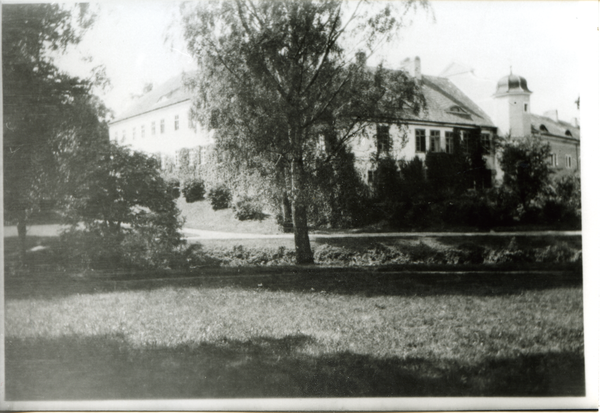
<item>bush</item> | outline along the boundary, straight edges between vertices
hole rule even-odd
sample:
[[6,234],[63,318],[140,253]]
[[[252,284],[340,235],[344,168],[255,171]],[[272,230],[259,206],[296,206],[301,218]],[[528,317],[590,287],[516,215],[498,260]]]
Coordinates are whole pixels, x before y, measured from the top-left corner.
[[167,188],[167,190],[170,196],[174,199],[175,199],[179,198],[181,194],[180,191],[180,183],[178,179],[176,178],[170,178],[166,180]]
[[182,191],[184,196],[187,203],[191,203],[203,200],[205,193],[205,189],[204,182],[199,179],[191,180],[186,182]]
[[255,201],[248,197],[244,197],[236,202],[233,207],[234,213],[235,218],[241,221],[248,220],[262,220],[267,216],[262,212],[262,208],[261,204]]
[[212,206],[213,210],[217,210],[224,209],[228,208],[231,201],[231,194],[228,188],[224,186],[218,186],[220,187],[213,188],[209,191],[208,196]]

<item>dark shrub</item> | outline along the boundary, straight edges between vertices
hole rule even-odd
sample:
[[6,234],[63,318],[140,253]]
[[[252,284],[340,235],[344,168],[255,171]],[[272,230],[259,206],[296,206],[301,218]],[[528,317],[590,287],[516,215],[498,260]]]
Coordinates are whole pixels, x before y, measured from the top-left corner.
[[259,202],[255,201],[248,197],[244,197],[237,201],[233,206],[234,214],[235,218],[241,221],[248,220],[263,220],[266,216],[262,211],[262,206]]
[[218,186],[220,187],[213,188],[209,191],[208,196],[210,200],[213,210],[217,210],[224,209],[228,208],[231,201],[231,194],[228,188],[224,186]]
[[205,193],[205,189],[204,182],[199,179],[194,179],[196,180],[187,181],[184,186],[183,190],[183,194],[187,203],[191,203],[203,200]]
[[171,197],[175,199],[179,198],[181,193],[180,192],[180,183],[178,179],[176,178],[168,178],[166,181],[167,186],[167,190]]

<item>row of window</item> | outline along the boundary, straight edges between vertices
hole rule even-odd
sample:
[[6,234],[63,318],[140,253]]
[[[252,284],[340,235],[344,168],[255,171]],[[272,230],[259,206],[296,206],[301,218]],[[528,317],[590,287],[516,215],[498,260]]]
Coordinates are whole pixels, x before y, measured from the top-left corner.
[[[558,167],[558,159],[557,154],[553,153],[551,153],[549,159],[549,165],[553,167]],[[565,155],[565,166],[568,170],[569,169],[573,168],[573,164],[571,155]]]
[[[454,147],[458,144],[462,145],[463,151],[468,153],[475,149],[472,134],[468,131],[461,131],[462,139],[458,140],[452,131],[444,131],[445,145],[445,152],[451,154],[455,153],[456,148]],[[429,130],[429,151],[434,152],[443,152],[441,144],[441,132],[438,130]],[[426,130],[422,129],[415,129],[416,152],[427,152],[427,147]],[[481,133],[481,144],[484,154],[489,154],[492,146],[491,137],[490,133]]]
[[[173,122],[173,130],[177,132],[180,128],[180,120],[179,115],[175,115]],[[150,125],[150,135],[157,135],[157,121],[152,121]],[[159,125],[159,133],[164,134],[166,130],[166,126],[165,119],[161,119]],[[140,138],[146,138],[146,125],[140,125]],[[188,114],[188,129],[194,129],[195,127],[194,122],[191,116]],[[126,129],[123,129],[120,138],[120,142],[125,142],[127,135]],[[137,136],[137,127],[134,126],[132,129],[132,140],[135,140]],[[115,140],[119,142],[119,133],[118,130],[115,134]]]
[[[442,148],[441,135],[441,130],[429,130],[429,145],[427,145],[427,131],[424,129],[415,129],[415,149],[417,153],[423,153],[428,150],[432,152],[444,152],[454,154],[456,145],[461,145],[464,152],[468,153],[475,149],[475,142],[473,142],[473,135],[468,131],[461,131],[459,136],[455,136],[453,131],[444,131],[445,145],[444,151]],[[385,153],[391,151],[391,141],[389,131],[389,125],[377,125],[377,130],[376,134],[377,140],[377,149],[379,153]],[[492,147],[491,135],[485,132],[480,134],[481,144],[484,154],[489,154]]]

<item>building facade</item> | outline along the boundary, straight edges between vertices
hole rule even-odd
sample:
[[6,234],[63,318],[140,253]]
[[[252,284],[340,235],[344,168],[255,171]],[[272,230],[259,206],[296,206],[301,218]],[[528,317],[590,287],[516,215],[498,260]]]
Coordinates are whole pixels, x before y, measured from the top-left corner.
[[[495,93],[481,92],[489,87],[489,82],[475,77],[472,71],[460,65],[452,64],[439,76],[422,75],[420,58],[404,60],[402,68],[419,81],[427,106],[418,114],[406,113],[393,124],[373,122],[367,129],[367,137],[356,137],[349,143],[356,159],[356,167],[366,182],[372,181],[374,174],[371,155],[378,151],[376,135],[384,135],[389,142],[390,155],[397,160],[410,160],[417,157],[424,161],[428,152],[454,153],[461,146],[463,153],[476,145],[482,145],[489,181],[502,179],[498,160],[492,144],[497,136],[525,137],[532,134],[537,135],[550,144],[552,153],[549,161],[557,174],[573,173],[580,169],[579,126],[559,120],[556,112],[537,115],[531,113],[530,91],[524,78],[511,73],[497,82]],[[193,120],[191,92],[183,85],[183,74],[159,86],[137,100],[132,106],[109,125],[110,139],[122,145],[160,157],[163,167],[169,163],[179,166],[182,161],[179,157],[181,149],[187,149],[187,158],[183,160],[193,166],[206,165],[214,156],[214,132],[203,129]]]
[[[421,66],[419,57],[407,59],[403,62],[403,69],[419,81],[427,106],[417,114],[405,113],[400,120],[402,126],[381,124],[374,124],[369,127],[368,136],[373,137],[380,133],[389,134],[391,146],[391,156],[397,160],[411,160],[417,156],[424,162],[427,152],[443,152],[452,154],[458,151],[459,145],[464,153],[480,144],[483,148],[490,184],[497,168],[495,155],[493,151],[492,142],[497,132],[497,128],[490,117],[470,98],[446,78],[425,75],[421,74]],[[357,168],[367,182],[371,181],[374,173],[370,160],[371,154],[377,151],[377,139],[356,138],[350,143],[357,160]]]
[[177,166],[180,162],[178,155],[183,148],[191,151],[187,161],[191,163],[206,163],[213,141],[211,132],[200,127],[194,120],[192,116],[192,102],[190,93],[183,84],[183,77],[180,75],[152,90],[134,102],[130,108],[109,124],[110,139],[118,144],[129,147],[133,150],[154,155],[160,159],[163,165],[172,161]]
[[[491,114],[499,136],[519,139],[528,136],[537,136],[550,145],[551,154],[548,160],[556,176],[580,172],[580,129],[577,118],[570,122],[560,120],[556,110],[546,112],[542,115],[533,114],[530,101],[530,97],[533,92],[529,89],[525,78],[512,73],[500,79],[495,86],[495,92],[491,93],[491,82],[475,77],[472,70],[463,66],[453,63],[440,74],[445,77],[471,96],[478,105]],[[498,169],[497,178],[501,179],[501,174]]]

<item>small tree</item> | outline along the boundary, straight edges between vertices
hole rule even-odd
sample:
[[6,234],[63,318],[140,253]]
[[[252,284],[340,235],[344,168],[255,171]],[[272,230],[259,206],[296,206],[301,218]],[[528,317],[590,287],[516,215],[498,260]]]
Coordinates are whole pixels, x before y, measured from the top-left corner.
[[[173,195],[167,182],[161,177],[158,162],[153,158],[137,152],[133,152],[112,143],[106,143],[94,149],[96,156],[77,176],[72,176],[69,184],[73,191],[64,201],[67,222],[74,228],[81,222],[85,225],[86,231],[98,244],[94,246],[86,244],[86,248],[96,249],[93,253],[102,260],[116,260],[112,265],[120,263],[138,266],[167,267],[176,258],[178,249],[184,242],[179,231],[182,225]],[[63,162],[68,166],[70,161],[77,159],[77,153],[63,154]]]
[[518,199],[524,210],[528,210],[532,200],[536,198],[550,182],[550,176],[552,172],[549,167],[550,145],[544,142],[537,136],[530,136],[522,139],[509,139],[501,147],[500,165],[504,174],[503,183],[506,189]]

